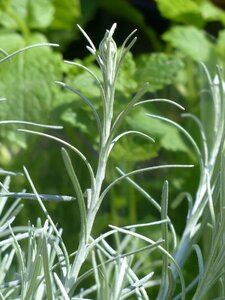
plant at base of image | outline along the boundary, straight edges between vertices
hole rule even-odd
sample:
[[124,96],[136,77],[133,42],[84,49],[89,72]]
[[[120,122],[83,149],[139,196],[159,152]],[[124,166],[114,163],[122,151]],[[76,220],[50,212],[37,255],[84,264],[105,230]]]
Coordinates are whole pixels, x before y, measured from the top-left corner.
[[[61,147],[62,160],[65,167],[62,171],[70,180],[74,191],[74,196],[39,194],[27,168],[23,167],[23,172],[17,173],[0,169],[0,232],[1,236],[0,247],[1,263],[0,270],[0,299],[99,299],[109,299],[113,300],[128,299],[203,299],[218,285],[216,299],[225,299],[225,191],[224,187],[225,173],[224,140],[225,104],[222,70],[218,67],[216,76],[212,79],[204,65],[202,65],[210,90],[203,94],[202,98],[211,97],[211,105],[203,113],[210,114],[211,126],[206,127],[204,122],[193,115],[186,113],[181,115],[191,120],[195,124],[200,136],[200,146],[196,143],[194,138],[178,123],[166,117],[151,113],[143,113],[143,117],[150,123],[156,119],[175,127],[185,139],[187,144],[195,151],[200,171],[196,193],[192,195],[186,192],[180,193],[173,205],[177,206],[183,201],[188,203],[188,213],[182,216],[186,221],[183,231],[178,233],[169,214],[169,183],[166,179],[163,185],[160,199],[154,199],[142,185],[140,175],[174,169],[186,172],[194,166],[190,164],[164,164],[145,166],[127,172],[127,171],[116,165],[117,178],[108,177],[111,150],[116,156],[116,145],[133,136],[154,143],[154,138],[138,129],[127,129],[122,125],[131,113],[135,117],[135,110],[141,113],[140,107],[153,104],[172,106],[176,109],[184,110],[182,106],[169,99],[147,98],[150,90],[148,83],[141,87],[128,103],[118,113],[115,108],[117,97],[116,89],[121,68],[136,41],[135,30],[127,37],[121,47],[117,47],[113,37],[116,23],[106,33],[97,49],[85,31],[79,26],[80,30],[88,42],[87,50],[93,55],[99,68],[97,72],[77,62],[65,62],[76,68],[81,68],[92,78],[99,89],[101,97],[98,109],[83,93],[61,81],[55,81],[59,86],[80,97],[80,105],[85,106],[90,110],[95,121],[97,134],[94,147],[95,155],[88,158],[75,146],[55,135],[33,130],[31,126],[41,126],[54,130],[60,127],[15,120],[1,120],[0,125],[12,123],[26,124],[29,128],[18,129],[28,135],[39,135],[43,139],[47,139],[57,142]],[[158,220],[129,224],[122,227],[111,224],[97,236],[93,233],[99,210],[111,196],[110,191],[115,188],[122,186],[131,186],[139,195],[141,201],[146,201],[146,209],[155,209],[158,215]],[[50,215],[45,201],[72,201],[74,206],[79,209],[80,221],[74,219],[70,222],[80,222],[80,234],[77,247],[70,254],[63,238],[63,231]],[[22,208],[21,199],[32,199],[37,201],[44,214],[33,224],[21,226],[14,225],[15,218]],[[24,175],[33,191],[10,192],[10,182],[12,177]],[[87,173],[86,183],[89,187],[84,189],[78,178],[76,166],[76,157],[80,158]],[[32,51],[33,45],[10,55],[2,51],[3,58],[0,62],[13,64],[13,55],[21,55],[25,51]],[[188,276],[191,263],[190,258],[197,266],[193,277]],[[57,46],[49,44],[41,44],[35,46]],[[207,233],[207,242],[203,243]],[[130,149],[131,156],[135,149]],[[40,219],[45,215],[46,221]]]

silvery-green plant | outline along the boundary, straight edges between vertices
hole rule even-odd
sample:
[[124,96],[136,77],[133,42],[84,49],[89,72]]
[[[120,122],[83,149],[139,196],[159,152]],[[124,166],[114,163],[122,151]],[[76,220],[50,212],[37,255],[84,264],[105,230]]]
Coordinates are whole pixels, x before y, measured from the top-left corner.
[[[84,102],[90,107],[96,120],[99,136],[99,152],[97,169],[93,170],[91,164],[85,156],[74,146],[56,137],[41,133],[27,130],[22,131],[41,135],[58,141],[75,152],[84,162],[90,175],[90,187],[85,191],[82,190],[70,157],[65,148],[62,148],[62,155],[68,173],[74,187],[81,217],[81,231],[78,247],[71,264],[67,265],[66,272],[62,274],[61,278],[57,278],[57,282],[61,293],[65,296],[72,297],[78,286],[88,274],[82,274],[81,269],[91,254],[93,265],[93,272],[96,280],[96,284],[89,292],[97,291],[98,299],[102,299],[104,293],[106,293],[104,298],[108,298],[107,293],[114,295],[112,299],[120,299],[121,295],[125,298],[134,292],[139,298],[148,299],[144,286],[150,283],[150,278],[154,275],[150,271],[144,278],[140,279],[135,274],[125,256],[131,256],[142,251],[146,251],[150,248],[156,248],[171,262],[176,266],[181,282],[183,294],[185,288],[184,281],[181,270],[172,256],[167,250],[168,246],[166,241],[166,247],[161,246],[162,241],[154,241],[132,231],[137,227],[156,225],[151,223],[135,225],[128,228],[120,228],[112,227],[112,230],[103,235],[98,238],[93,239],[92,234],[93,225],[98,211],[108,191],[116,184],[125,179],[129,180],[129,176],[148,171],[153,171],[162,168],[166,168],[191,167],[186,165],[165,165],[143,168],[125,174],[122,170],[117,169],[121,176],[116,179],[105,187],[104,186],[108,160],[111,150],[118,141],[125,136],[131,134],[135,134],[154,142],[153,138],[139,131],[130,131],[120,132],[122,123],[127,114],[138,105],[160,101],[169,103],[183,109],[181,106],[172,101],[165,99],[152,99],[141,101],[141,99],[148,90],[148,84],[141,88],[126,107],[116,116],[114,114],[114,104],[116,100],[115,93],[116,82],[120,67],[124,60],[126,55],[136,41],[136,37],[133,37],[135,31],[130,34],[119,49],[118,49],[113,37],[116,26],[115,23],[111,29],[107,31],[97,50],[88,35],[79,27],[89,43],[87,48],[95,58],[101,70],[102,78],[98,78],[91,70],[82,65],[72,62],[66,62],[85,69],[95,80],[101,92],[102,98],[101,98],[103,110],[101,118],[92,103],[87,98],[78,91],[64,83],[56,82],[59,84],[79,95]],[[112,249],[106,240],[107,236],[118,234],[120,232],[133,237],[138,241],[139,239],[149,244],[147,248],[139,249],[136,244],[136,249],[124,254],[121,256],[117,249]],[[172,229],[174,240],[176,240],[173,226],[167,215],[168,189],[167,183],[165,183],[162,196],[162,207],[153,199],[149,195],[148,200],[162,213],[162,220],[156,224],[161,225],[165,236],[167,231],[167,226]],[[118,277],[115,271],[115,283],[111,289],[107,292],[100,283],[99,276],[99,268],[105,268],[105,281],[110,280],[111,276],[106,274],[113,272],[107,269],[110,262],[116,264],[116,268],[124,274]],[[65,261],[67,256],[66,250],[62,243],[62,249],[64,249]],[[95,262],[97,256],[100,263]],[[33,185],[33,192],[35,193]]]
[[[198,258],[199,268],[199,273],[190,285],[190,287],[197,286],[193,299],[201,299],[209,293],[213,286],[217,283],[219,287],[218,299],[223,299],[225,296],[224,282],[225,250],[225,233],[224,229],[225,223],[225,216],[224,211],[225,207],[224,196],[224,156],[225,122],[225,86],[222,69],[218,66],[215,78],[211,78],[205,66],[203,67],[208,80],[209,90],[202,94],[202,105],[206,105],[209,97],[212,99],[212,109],[204,110],[205,117],[206,123],[200,121],[194,116],[186,115],[194,120],[199,128],[202,144],[202,151],[195,146],[198,155],[200,168],[200,176],[198,188],[194,198],[190,195],[186,195],[189,202],[189,209],[185,228],[180,242],[175,252],[174,257],[181,267],[184,265],[192,251],[195,250]],[[205,254],[205,261],[200,247],[196,244],[208,230],[207,236],[205,240],[207,252]],[[207,122],[212,119],[212,126],[207,126]],[[176,277],[176,270],[173,275]]]
[[[79,27],[89,43],[87,48],[95,58],[101,71],[102,77],[98,77],[91,70],[80,64],[72,62],[67,62],[85,70],[94,78],[100,90],[103,110],[101,116],[89,99],[72,87],[62,82],[57,83],[80,96],[84,103],[89,106],[95,117],[99,135],[98,167],[94,170],[91,163],[76,147],[61,139],[44,133],[22,129],[22,131],[43,136],[59,142],[63,145],[62,154],[65,166],[75,191],[76,200],[74,204],[79,206],[81,220],[81,231],[78,248],[70,256],[62,239],[62,232],[57,227],[48,213],[43,200],[74,200],[56,196],[39,195],[26,168],[24,168],[24,173],[30,183],[33,193],[10,194],[4,184],[2,196],[6,193],[10,196],[19,196],[23,198],[31,198],[35,196],[43,211],[47,220],[43,226],[39,220],[36,226],[29,226],[23,237],[28,239],[28,255],[25,255],[19,244],[21,235],[14,232],[8,224],[11,237],[5,239],[4,245],[13,248],[10,260],[16,254],[21,268],[19,279],[6,282],[0,286],[2,299],[109,299],[113,300],[126,299],[149,299],[149,291],[152,287],[159,286],[157,299],[185,299],[190,291],[194,294],[193,299],[202,299],[216,283],[221,285],[219,300],[225,297],[224,279],[225,243],[224,229],[225,225],[224,206],[224,154],[223,150],[224,134],[224,83],[220,69],[215,80],[211,80],[207,72],[214,108],[210,113],[214,116],[214,127],[207,133],[203,123],[194,116],[184,115],[193,119],[200,130],[202,150],[188,132],[178,124],[171,120],[161,116],[149,114],[143,117],[160,119],[177,127],[189,141],[195,150],[199,159],[201,174],[195,200],[187,193],[181,194],[180,199],[186,197],[189,203],[186,227],[179,242],[172,222],[168,215],[169,187],[167,180],[163,185],[161,199],[157,201],[133,179],[132,175],[164,168],[192,167],[188,165],[164,165],[147,167],[126,173],[117,166],[119,177],[110,183],[105,180],[110,153],[115,144],[122,138],[131,134],[135,134],[154,142],[153,138],[139,131],[129,131],[121,132],[121,125],[127,114],[137,106],[155,102],[163,102],[183,108],[169,99],[142,99],[148,88],[147,84],[139,90],[130,102],[118,115],[114,116],[114,107],[116,99],[115,89],[118,73],[126,55],[135,42],[134,30],[119,49],[112,37],[116,27],[116,23],[106,33],[97,50],[88,35]],[[109,191],[123,180],[133,186],[147,202],[159,211],[161,218],[155,222],[128,225],[122,228],[110,224],[110,230],[97,237],[91,236],[96,217],[103,200]],[[90,186],[87,190],[83,191],[71,159],[66,148],[71,150],[82,159],[88,171]],[[199,270],[192,282],[186,284],[182,270],[192,250],[196,252],[199,264]],[[209,250],[205,257],[197,244],[208,225],[211,231]],[[139,228],[146,227],[150,229],[155,226],[161,226],[161,235],[156,241],[140,233]],[[152,251],[157,251],[160,256],[161,277],[154,276],[154,266],[148,263]],[[83,282],[89,277],[93,278],[88,288],[84,288]],[[108,237],[113,238],[115,243],[109,244]]]

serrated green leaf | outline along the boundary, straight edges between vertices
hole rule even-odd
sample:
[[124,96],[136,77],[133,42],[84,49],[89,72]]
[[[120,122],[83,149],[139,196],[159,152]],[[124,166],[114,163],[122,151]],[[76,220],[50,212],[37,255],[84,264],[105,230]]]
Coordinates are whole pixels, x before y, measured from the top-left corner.
[[158,147],[155,145],[144,143],[146,144],[139,144],[134,140],[130,140],[127,144],[125,143],[120,144],[120,143],[116,144],[114,149],[112,150],[111,155],[112,158],[119,162],[120,161],[132,162],[143,161],[156,157],[158,154],[157,150]]
[[[22,20],[26,20],[27,12],[27,8],[28,0],[19,0],[15,1],[13,0],[9,0],[6,9],[0,10],[0,25],[1,23],[4,27],[12,29],[18,29],[18,25],[17,21],[18,19]],[[15,19],[15,15],[17,16],[17,20]]]
[[46,28],[52,22],[55,10],[53,4],[53,0],[39,0],[37,1],[29,0],[27,4],[27,20],[30,28]]
[[205,32],[192,26],[174,26],[174,27],[163,35],[163,39],[168,42],[176,49],[180,51],[185,55],[190,56],[193,60],[198,61],[205,61],[209,58],[211,48],[211,44],[206,37]]
[[76,127],[80,128],[82,132],[87,132],[87,127],[86,125],[81,123],[78,121],[77,120],[77,113],[72,110],[72,108],[69,108],[63,112],[61,116],[61,119],[71,125],[75,127]]
[[53,21],[54,11],[53,0],[41,0],[37,1],[29,0],[19,0],[15,1],[11,0],[8,3],[7,9],[0,11],[1,15],[0,21],[3,26],[7,28],[16,29],[21,29],[20,26],[21,26],[20,22],[24,22],[28,27],[37,29],[38,28],[45,28]]
[[161,89],[170,84],[173,83],[179,70],[183,67],[182,61],[174,56],[170,56],[163,53],[156,53],[148,55],[147,54],[141,55],[137,61],[136,79],[139,85],[143,85],[144,82],[149,82],[150,85],[149,88],[150,91],[155,91]]
[[169,0],[171,1],[163,0],[156,0],[158,8],[160,12],[164,17],[174,21],[181,22],[187,24],[201,26],[206,22],[211,21],[221,21],[224,25],[225,19],[225,15],[224,11],[217,6],[212,3],[214,2],[207,0],[198,1],[192,0]]
[[171,1],[165,0],[156,0],[157,5],[160,12],[163,17],[170,19],[174,21],[181,22],[186,24],[190,24],[203,25],[203,20],[201,16],[201,13],[199,5],[196,0],[169,0]]
[[9,32],[4,30],[0,30],[0,48],[7,52],[7,53],[11,53],[25,46],[25,42],[23,38],[19,33]]
[[54,18],[51,24],[51,27],[55,29],[61,29],[59,30],[66,29],[71,29],[73,26],[75,30],[75,25],[77,22],[81,14],[80,7],[80,1],[78,0],[63,0],[65,1],[57,0],[53,0],[53,4],[55,8],[55,11]]
[[[21,53],[10,60],[6,61],[0,65],[0,75],[1,79],[0,86],[0,94],[7,98],[7,101],[1,102],[0,120],[7,120],[11,119],[31,121],[39,123],[50,123],[50,113],[61,99],[56,97],[60,95],[60,92],[54,84],[54,80],[61,77],[61,64],[62,60],[59,54],[55,53],[48,47],[44,47],[42,48],[34,49]],[[15,131],[12,131],[12,127],[1,126],[1,130],[0,135],[12,140],[18,144],[24,146],[26,143],[24,135],[15,135]],[[45,38],[41,35],[35,34],[37,35],[32,35],[29,44],[32,44],[36,42],[46,42]]]
[[221,9],[213,4],[212,2],[208,1],[203,1],[200,6],[202,17],[207,21],[221,21],[224,25],[225,23],[225,12]]
[[[72,84],[71,86],[75,87],[80,92],[86,96],[84,97],[90,98],[88,99],[95,98],[99,98],[101,95],[98,85],[95,80],[90,74],[85,71],[81,70],[81,73],[76,76],[73,76],[72,74]],[[99,69],[97,67],[91,66],[90,65],[91,70],[96,74],[100,75]],[[79,95],[78,98],[79,100]],[[100,100],[99,103],[100,105]]]

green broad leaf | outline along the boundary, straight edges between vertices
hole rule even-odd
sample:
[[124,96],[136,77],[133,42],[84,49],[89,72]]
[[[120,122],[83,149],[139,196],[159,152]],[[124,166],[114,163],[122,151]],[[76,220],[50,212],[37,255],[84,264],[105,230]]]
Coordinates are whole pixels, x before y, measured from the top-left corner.
[[157,142],[159,142],[164,149],[172,151],[176,151],[189,152],[189,150],[182,138],[178,129],[175,127],[160,120],[147,117],[144,115],[148,112],[144,108],[140,108],[135,112],[125,118],[130,127],[134,128],[152,136]]
[[7,53],[11,53],[15,51],[24,47],[25,46],[25,42],[22,36],[18,33],[9,32],[4,30],[0,30],[0,48],[7,52]]
[[69,124],[70,126],[78,128],[82,131],[80,132],[88,133],[89,131],[87,125],[84,123],[79,121],[78,119],[77,112],[76,112],[71,108],[73,107],[70,107],[63,111],[63,112],[61,116],[61,119],[65,122]]
[[200,5],[199,7],[198,1],[194,0],[169,0],[171,1],[165,0],[156,0],[157,5],[161,15],[164,17],[169,19],[173,21],[180,22],[187,24],[197,25],[200,26],[204,25],[204,21],[201,15]]
[[215,48],[216,52],[223,58],[225,58],[225,30],[220,30],[217,40],[217,42]]
[[[101,93],[97,81],[89,72],[78,66],[67,64],[63,64],[63,70],[66,75],[65,83],[78,91],[83,95],[94,105],[95,109],[98,109],[101,105]],[[93,57],[89,55],[83,60],[75,60],[75,64],[76,63],[83,65],[87,68],[92,72],[101,80],[102,76],[100,70],[94,63]],[[71,92],[67,92],[69,102],[76,100],[79,105],[76,106],[76,110],[81,108],[89,110],[88,105],[84,104],[79,96]]]
[[16,0],[18,1],[9,0],[7,8],[2,11],[0,7],[0,16],[1,14],[0,22],[4,27],[14,29],[21,29],[21,26],[26,26],[30,28],[40,29],[41,28],[45,28],[53,21],[54,11],[53,0],[40,0],[36,1],[30,0]]
[[51,24],[51,27],[55,29],[61,29],[59,30],[66,29],[71,29],[71,27],[75,27],[75,25],[78,21],[81,15],[80,2],[79,0],[62,0],[64,1],[58,0],[53,0],[53,4],[55,8],[55,11],[54,18]]
[[[169,125],[167,129],[166,128],[167,132],[162,136],[161,143],[162,147],[166,149],[167,150],[174,151],[178,151],[189,152],[189,150],[188,148],[182,139],[178,130],[174,127]],[[159,125],[162,126],[162,124]]]
[[[86,20],[83,17],[81,10],[81,5],[79,0],[52,0],[54,7],[54,16],[52,21],[48,29],[48,35],[51,41],[56,43],[60,43],[62,49],[66,49],[69,45],[74,39],[78,39],[80,33],[76,25],[77,23],[85,24]],[[90,2],[89,0],[89,5],[91,5]]]
[[72,108],[68,108],[68,109],[64,111],[61,117],[64,122],[66,122],[71,125],[75,127],[76,125],[77,127],[77,116],[76,112],[73,111]]
[[163,39],[171,44],[175,49],[179,50],[183,54],[191,58],[196,61],[206,61],[209,57],[212,46],[208,39],[203,31],[192,26],[174,26],[174,27],[163,35]]
[[176,22],[192,25],[199,27],[203,27],[206,22],[213,21],[218,21],[225,25],[225,12],[217,6],[213,4],[213,1],[205,0],[195,1],[197,0],[169,0],[171,1],[163,0],[156,0],[157,5],[161,15],[166,18]]
[[161,89],[170,84],[174,82],[177,74],[183,66],[182,61],[174,56],[172,56],[162,53],[154,53],[149,55],[147,54],[141,55],[137,61],[136,79],[139,86],[143,85],[145,82],[149,82],[149,87],[150,91],[155,91]]
[[[62,101],[61,92],[54,83],[55,79],[61,77],[61,68],[62,60],[61,56],[48,47],[39,47],[19,54],[15,56],[10,60],[3,62],[0,66],[0,75],[1,79],[0,84],[0,94],[4,96],[7,100],[1,103],[0,120],[22,120],[49,124],[53,121],[50,119],[51,111]],[[19,134],[12,130],[12,126],[1,126],[0,136],[12,141],[21,146],[25,146],[26,144],[25,135]],[[30,39],[29,44],[46,42],[45,38],[40,34],[36,34]]]
[[133,138],[129,137],[127,137],[131,139],[130,140],[126,140],[126,143],[120,142],[122,143],[119,142],[115,145],[111,153],[111,157],[116,161],[119,163],[119,162],[123,161],[131,163],[132,162],[138,162],[148,160],[157,156],[158,156],[158,145],[154,145],[150,143],[141,144],[140,142],[140,138],[137,140]]
[[[71,84],[69,84],[80,92],[86,97],[91,100],[91,98],[97,98],[101,97],[101,93],[98,85],[96,81],[88,72],[81,70],[81,73],[76,76],[71,75],[73,76],[70,79]],[[89,66],[89,67],[91,71],[100,76],[101,76],[100,72],[98,68],[92,65]]]
[[45,28],[50,25],[53,19],[55,10],[53,4],[53,0],[39,0],[37,1],[29,0],[27,4],[27,20],[30,28]]
[[0,24],[7,28],[14,29],[18,29],[19,27],[18,20],[22,21],[26,20],[27,14],[27,8],[28,0],[15,0],[17,1],[12,0],[8,0],[7,6],[2,9],[0,8]]
[[126,98],[130,97],[136,91],[137,87],[137,83],[135,79],[136,65],[133,57],[131,53],[132,52],[128,52],[120,69],[116,85],[116,91],[122,94],[124,98],[125,96]]
[[224,24],[225,24],[225,14],[224,10],[221,9],[213,4],[212,2],[208,1],[203,1],[200,6],[201,12],[202,17],[207,21],[219,21]]

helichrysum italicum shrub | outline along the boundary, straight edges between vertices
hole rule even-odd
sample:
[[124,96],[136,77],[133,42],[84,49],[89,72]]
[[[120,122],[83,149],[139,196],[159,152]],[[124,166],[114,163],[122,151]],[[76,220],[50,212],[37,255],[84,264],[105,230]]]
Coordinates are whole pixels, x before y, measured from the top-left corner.
[[[20,208],[18,199],[1,224],[2,234],[1,248],[3,276],[0,277],[0,295],[2,299],[130,299],[150,299],[152,287],[158,286],[158,299],[188,299],[190,289],[195,300],[203,298],[216,283],[221,286],[216,296],[223,300],[225,296],[224,280],[225,242],[224,229],[225,225],[224,204],[224,154],[223,150],[224,134],[224,84],[220,68],[212,81],[207,72],[214,109],[211,113],[214,117],[214,125],[207,133],[202,122],[194,116],[187,114],[183,116],[192,118],[200,132],[202,145],[198,146],[189,133],[177,123],[162,116],[147,114],[145,118],[156,118],[171,124],[181,131],[195,150],[199,161],[201,174],[198,188],[195,197],[184,193],[189,203],[186,226],[179,242],[177,240],[177,234],[168,213],[169,185],[167,181],[163,185],[161,198],[158,202],[134,180],[132,175],[148,172],[164,168],[186,168],[192,166],[184,165],[163,165],[147,167],[126,173],[117,167],[119,177],[107,184],[105,180],[110,153],[115,144],[126,135],[135,134],[154,143],[154,138],[138,130],[122,131],[123,120],[136,106],[154,102],[164,102],[184,109],[179,105],[168,99],[142,99],[148,90],[148,84],[141,88],[120,113],[115,116],[114,107],[116,100],[115,89],[120,68],[126,55],[136,41],[133,31],[119,49],[112,36],[116,28],[115,23],[106,33],[97,50],[87,34],[79,27],[89,43],[87,48],[95,58],[101,72],[101,78],[86,67],[78,63],[68,62],[87,71],[94,79],[101,92],[102,112],[99,113],[89,99],[72,87],[62,82],[56,82],[81,97],[84,105],[88,105],[94,116],[99,135],[98,162],[95,170],[91,163],[76,147],[61,139],[45,133],[23,129],[26,132],[40,135],[59,142],[63,147],[61,151],[66,170],[74,189],[75,205],[79,208],[81,227],[79,244],[72,254],[68,253],[62,238],[62,230],[57,227],[48,213],[43,200],[74,200],[74,197],[46,195],[39,195],[25,166],[24,173],[32,188],[33,193],[9,193],[8,179],[1,183],[1,203],[5,203],[7,197],[36,198],[45,214],[47,220],[43,225],[39,219],[36,225],[19,228],[14,228],[12,222]],[[138,191],[142,197],[157,209],[162,217],[158,221],[141,224],[128,224],[123,229],[110,224],[110,230],[97,237],[92,236],[93,226],[100,207],[110,189],[124,180]],[[72,160],[66,149],[69,149],[82,159],[84,166],[88,170],[90,187],[83,191]],[[200,270],[192,282],[185,282],[182,270],[192,251],[196,252]],[[204,259],[198,243],[207,225],[211,230],[207,256]],[[156,225],[161,228],[161,234],[156,241],[140,233],[138,228],[149,227],[150,234]],[[154,274],[155,267],[149,263],[149,258],[154,251],[158,252],[160,258],[161,276]],[[27,249],[20,248],[20,239],[27,239]],[[15,266],[16,260],[19,267],[16,275],[9,270]],[[107,237],[114,237],[115,243],[111,246]]]

